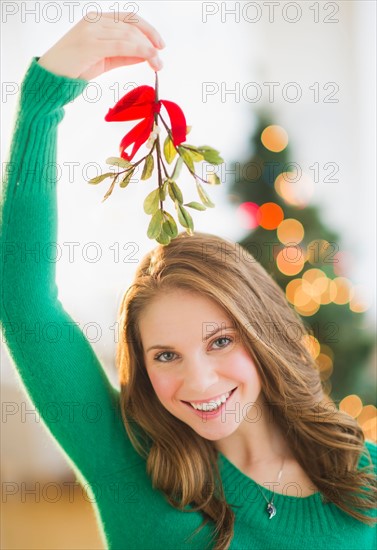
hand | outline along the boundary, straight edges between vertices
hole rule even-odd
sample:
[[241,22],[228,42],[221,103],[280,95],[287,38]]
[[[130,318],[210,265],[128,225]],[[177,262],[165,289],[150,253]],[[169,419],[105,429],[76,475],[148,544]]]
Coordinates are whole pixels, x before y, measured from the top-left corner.
[[82,19],[39,59],[38,63],[48,70],[56,74],[73,78],[92,79],[107,71],[122,66],[136,64],[146,61],[155,72],[162,68],[162,62],[158,55],[158,49],[165,47],[162,38],[156,29],[138,15],[132,12],[119,13],[118,21],[114,17],[114,13],[102,13],[100,19],[94,22],[87,19]]

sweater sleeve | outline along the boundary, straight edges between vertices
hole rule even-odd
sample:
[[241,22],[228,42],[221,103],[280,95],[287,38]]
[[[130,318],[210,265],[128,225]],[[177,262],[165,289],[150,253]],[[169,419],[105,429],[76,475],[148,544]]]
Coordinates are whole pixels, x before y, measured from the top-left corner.
[[72,467],[76,466],[86,479],[98,478],[98,474],[131,451],[119,410],[119,392],[110,383],[88,340],[60,303],[55,278],[55,262],[49,261],[48,246],[57,242],[57,192],[56,159],[57,128],[64,115],[63,106],[81,94],[89,82],[81,79],[72,79],[52,73],[38,64],[38,58],[33,58],[23,80],[1,201],[2,281],[1,324],[3,339],[23,385],[47,428],[61,447]]

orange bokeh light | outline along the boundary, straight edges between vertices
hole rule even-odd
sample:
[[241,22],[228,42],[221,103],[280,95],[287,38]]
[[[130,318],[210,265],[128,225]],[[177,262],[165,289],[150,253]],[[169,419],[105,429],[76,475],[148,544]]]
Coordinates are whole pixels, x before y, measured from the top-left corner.
[[320,302],[323,306],[324,305],[328,304],[333,301],[333,300],[336,295],[337,290],[333,280],[327,278],[325,279],[326,285],[326,286],[322,291],[320,297]]
[[273,152],[280,152],[284,150],[287,146],[289,141],[287,132],[281,126],[275,125],[270,125],[264,129],[261,135],[261,141],[265,148]]
[[299,208],[303,208],[309,204],[314,192],[314,182],[310,175],[303,173],[296,173],[287,171],[279,174],[275,180],[274,185],[276,192],[283,198],[285,202]]
[[284,275],[291,276],[295,275],[301,272],[304,266],[305,262],[305,256],[304,252],[300,246],[286,246],[279,252],[276,258],[276,264],[278,268]]
[[328,289],[328,284],[329,286],[330,280],[325,276],[323,277],[319,277],[312,283],[311,288],[312,297],[319,303],[321,303],[322,297]]
[[301,286],[297,288],[297,289],[294,296],[294,305],[298,307],[303,307],[307,305],[312,299],[310,294],[307,290],[304,285],[301,284]]
[[358,422],[361,424],[377,416],[377,408],[373,405],[365,405],[357,418]]
[[304,228],[302,224],[297,220],[293,218],[288,218],[281,222],[277,229],[277,235],[279,240],[284,244],[297,244],[303,240],[304,234]]
[[302,279],[301,278],[297,278],[292,280],[287,284],[286,289],[286,294],[287,300],[292,304],[296,303],[295,302],[295,295],[296,291],[300,288],[302,283]]
[[356,313],[362,313],[368,310],[369,306],[369,305],[364,302],[359,302],[355,300],[351,300],[349,307],[350,307],[350,310]]
[[321,239],[315,239],[308,244],[307,249],[307,261],[313,265],[318,264],[332,265],[333,266],[336,262],[335,252],[336,250],[336,245],[325,240]]
[[355,418],[361,413],[363,406],[362,401],[358,395],[354,394],[347,396],[340,401],[339,405],[339,409],[346,413]]
[[350,282],[347,278],[343,277],[338,277],[333,280],[333,284],[335,285],[336,291],[335,295],[332,300],[335,304],[342,305],[348,303],[351,299],[353,295],[353,290]]
[[257,211],[257,220],[260,226],[268,230],[272,230],[277,228],[284,219],[284,213],[282,209],[278,204],[271,202],[262,204]]
[[303,279],[313,284],[318,278],[322,278],[326,277],[325,273],[322,270],[314,268],[313,268],[306,270],[302,277],[303,277]]
[[363,423],[362,428],[365,438],[371,440],[375,442],[377,442],[377,417],[374,417]]
[[320,306],[317,302],[312,299],[310,299],[306,304],[302,305],[296,305],[295,303],[295,310],[302,316],[311,316],[315,314],[318,310]]
[[373,405],[365,405],[359,415],[357,416],[357,420],[363,431],[366,438],[377,442],[377,408]]

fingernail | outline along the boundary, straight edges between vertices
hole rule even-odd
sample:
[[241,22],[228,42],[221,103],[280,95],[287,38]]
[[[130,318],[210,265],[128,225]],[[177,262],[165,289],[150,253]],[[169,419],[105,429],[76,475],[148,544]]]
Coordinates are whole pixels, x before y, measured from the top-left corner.
[[163,64],[162,60],[157,56],[155,56],[150,60],[155,68],[155,70],[158,70],[162,68]]
[[161,38],[159,38],[159,42],[158,40],[159,46],[161,48],[165,48],[166,45],[163,39]]

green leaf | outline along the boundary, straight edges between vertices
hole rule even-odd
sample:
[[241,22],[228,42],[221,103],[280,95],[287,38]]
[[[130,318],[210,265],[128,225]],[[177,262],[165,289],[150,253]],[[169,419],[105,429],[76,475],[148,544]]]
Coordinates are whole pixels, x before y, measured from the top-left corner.
[[199,162],[204,160],[204,155],[199,152],[198,149],[193,146],[184,144],[186,145],[182,146],[182,148],[186,150],[191,157],[194,162]]
[[171,239],[171,237],[163,231],[161,231],[161,232],[155,239],[157,242],[163,245],[166,245],[170,243]]
[[144,212],[147,214],[154,214],[158,208],[160,199],[159,188],[158,188],[149,193],[145,199],[143,204]]
[[209,184],[216,185],[221,184],[221,181],[217,174],[213,173],[210,173],[207,178],[207,180]]
[[192,158],[189,152],[182,147],[180,145],[178,148],[179,151],[181,156],[189,169],[193,172],[195,172],[194,163]]
[[105,173],[95,177],[89,180],[88,183],[93,184],[97,184],[101,182],[105,179],[114,176],[114,173],[112,172],[108,173]]
[[121,188],[125,188],[130,182],[134,172],[134,170],[129,170],[131,171],[127,172],[123,179],[124,180],[121,180],[120,184],[119,184]]
[[159,192],[160,200],[163,201],[166,199],[166,194],[168,182],[167,178],[166,180],[164,180],[163,184],[160,188],[159,186]]
[[178,235],[178,230],[177,225],[172,215],[166,211],[163,212],[165,219],[165,220],[162,225],[162,229],[169,237],[174,238]]
[[183,163],[183,161],[182,157],[179,156],[177,160],[174,168],[173,173],[171,177],[172,180],[176,180],[179,177]]
[[109,157],[106,161],[107,164],[111,165],[115,165],[123,168],[127,168],[132,166],[132,163],[120,157]]
[[183,196],[181,191],[178,185],[177,185],[175,181],[168,179],[168,191],[170,196],[173,201],[178,201],[181,205],[183,202]]
[[175,157],[177,153],[177,152],[169,135],[165,139],[164,143],[163,150],[166,160],[169,164],[171,164]]
[[185,203],[184,206],[196,209],[197,210],[202,211],[206,210],[206,206],[205,206],[199,202],[193,201],[189,203]]
[[206,161],[212,164],[217,165],[223,163],[224,161],[217,150],[205,145],[204,145],[197,148],[199,152],[203,155],[205,161]]
[[119,174],[116,174],[111,184],[110,188],[109,188],[101,202],[104,202],[111,194],[114,188],[118,175]]
[[147,230],[147,234],[148,238],[153,239],[154,239],[160,234],[163,221],[163,215],[161,209],[158,209],[153,215],[151,219]]
[[154,161],[153,154],[150,154],[146,157],[141,177],[140,179],[142,180],[146,180],[150,178],[153,172],[154,166]]
[[179,223],[184,227],[190,230],[187,232],[190,234],[194,233],[193,232],[194,226],[192,218],[189,212],[177,201],[176,200],[175,205],[175,206],[177,210]]
[[205,206],[209,207],[213,207],[216,206],[212,202],[207,194],[203,188],[200,184],[200,183],[196,181],[197,190],[199,195],[200,199]]

